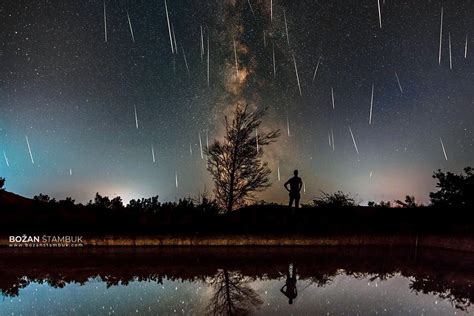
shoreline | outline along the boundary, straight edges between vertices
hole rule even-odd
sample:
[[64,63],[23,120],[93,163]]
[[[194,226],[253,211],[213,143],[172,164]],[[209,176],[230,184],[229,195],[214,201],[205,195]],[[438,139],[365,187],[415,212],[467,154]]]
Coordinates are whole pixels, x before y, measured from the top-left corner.
[[[334,236],[294,235],[257,234],[227,235],[223,234],[215,235],[162,235],[140,236],[125,235],[83,236],[83,248],[118,247],[239,247],[305,247],[338,246],[399,246],[421,248],[435,248],[474,253],[474,238],[431,235],[401,235],[397,236],[379,235],[338,235]],[[0,247],[14,249],[29,248],[27,249],[76,248],[74,247],[14,247],[9,244],[8,236],[0,239]]]

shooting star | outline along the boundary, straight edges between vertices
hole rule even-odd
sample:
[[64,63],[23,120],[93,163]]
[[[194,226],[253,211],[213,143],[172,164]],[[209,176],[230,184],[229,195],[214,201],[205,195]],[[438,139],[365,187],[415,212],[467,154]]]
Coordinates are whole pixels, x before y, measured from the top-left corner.
[[381,29],[382,27],[382,22],[381,13],[380,0],[376,0],[378,1],[378,9],[379,23]]
[[440,141],[443,153],[446,161],[448,160],[448,159],[444,145],[444,144],[441,137],[440,136]]
[[289,120],[287,115],[286,119],[287,123],[287,134],[289,138],[291,136],[290,131]]
[[274,43],[272,40],[272,48],[273,64],[273,72],[275,78],[276,76],[276,67],[275,56]]
[[334,136],[333,130],[331,127],[331,138],[332,150],[335,151],[335,147]]
[[152,142],[151,146],[152,160],[154,164],[156,162],[155,155],[154,146]]
[[29,153],[32,164],[34,164],[34,161],[30,145],[29,141],[27,136],[25,134],[25,137]]
[[331,91],[332,103],[333,110],[335,110],[335,105],[334,94],[333,87],[331,87]]
[[136,106],[134,103],[134,109],[135,121],[136,129],[140,128],[139,127],[138,123],[138,119]]
[[467,59],[468,45],[468,34],[466,33],[465,45],[464,54],[464,58]]
[[203,156],[203,150],[202,143],[201,134],[199,131],[199,139],[200,151],[201,159],[205,158]]
[[259,149],[258,134],[258,130],[257,127],[255,131],[256,133],[256,150],[257,154],[259,153]]
[[373,171],[371,170],[369,174],[369,179],[371,179],[373,175]]
[[314,72],[312,81],[314,82],[319,66],[320,62],[322,56],[321,55],[318,59],[318,61]]
[[303,182],[303,192],[305,195],[306,192],[306,188],[304,180]]
[[166,0],[164,0],[166,14],[167,20],[168,29],[169,33],[169,37],[170,43],[172,54],[174,54],[174,48],[172,36],[171,27],[169,16],[169,14],[167,6]]
[[190,154],[192,157],[193,152],[192,148],[192,144],[190,142],[189,147]]
[[358,148],[356,142],[352,131],[350,126],[349,125],[349,130],[352,138],[355,149],[357,153],[358,155],[359,153]]
[[236,48],[235,38],[233,41],[234,57],[235,61],[236,73],[238,79],[239,73],[238,62]]
[[451,45],[451,41],[450,32],[448,32],[448,37],[449,53],[450,69],[451,71],[452,69],[452,60]]
[[277,176],[279,183],[281,180],[280,171],[280,167],[278,163],[277,170]]
[[399,77],[396,71],[395,70],[395,74],[399,88],[401,92],[402,94],[403,92],[403,90],[400,82]]
[[201,62],[203,61],[204,53],[204,43],[203,30],[202,25],[200,25],[201,37]]
[[297,68],[296,61],[294,56],[293,54],[293,59],[294,63],[295,71],[298,87],[300,96],[302,96],[302,94],[300,82]]
[[288,46],[290,46],[289,38],[288,29],[287,23],[286,14],[285,10],[283,10],[284,18],[285,25],[285,29],[287,41]]
[[69,171],[69,175],[72,176],[72,169],[70,167]]
[[443,7],[441,7],[441,15],[440,28],[440,32],[439,49],[439,64],[441,64],[442,45],[442,39],[443,23]]
[[331,135],[329,131],[328,134],[328,141],[329,147],[332,147],[331,142]]
[[103,8],[104,24],[104,36],[105,42],[106,44],[108,39],[107,36],[107,24],[106,7],[105,0],[104,0],[103,4]]
[[255,15],[255,14],[252,6],[250,0],[248,0],[248,4],[253,15],[254,17]]
[[369,125],[371,125],[372,119],[373,102],[374,94],[374,85],[373,83],[372,88],[371,101],[370,106],[369,121]]
[[207,84],[209,88],[210,78],[210,70],[209,63],[210,65],[209,50],[209,36],[208,34],[207,43]]
[[273,19],[273,2],[274,1],[270,0],[270,12],[271,22]]
[[206,130],[206,149],[209,149],[209,143],[208,130]]
[[182,51],[185,64],[187,70],[188,76],[190,76],[190,72],[187,60],[184,49],[183,45],[182,47]]
[[174,53],[177,54],[178,54],[178,51],[176,38],[175,34],[174,27],[173,23],[171,23],[172,35],[173,35],[174,49]]
[[9,163],[8,159],[4,150],[3,149],[3,153],[5,161],[5,162],[8,168],[10,166]]
[[131,35],[132,41],[135,43],[134,33],[133,30],[129,14],[128,10],[126,9],[127,18],[128,22]]
[[175,185],[177,189],[178,187],[178,176],[176,171],[175,173]]

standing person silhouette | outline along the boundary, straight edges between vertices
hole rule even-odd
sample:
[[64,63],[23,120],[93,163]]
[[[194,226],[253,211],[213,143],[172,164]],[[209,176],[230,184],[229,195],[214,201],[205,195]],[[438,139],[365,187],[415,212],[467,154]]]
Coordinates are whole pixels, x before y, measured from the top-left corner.
[[296,268],[292,265],[294,264],[290,263],[288,268],[286,281],[285,284],[280,290],[288,299],[289,300],[289,304],[293,304],[293,300],[296,299],[297,295],[298,295],[297,291],[296,282],[297,284],[296,273]]
[[[302,180],[298,175],[298,170],[294,170],[294,176],[287,181],[286,181],[284,185],[285,189],[289,192],[289,207],[292,207],[294,201],[295,205],[295,208],[299,208],[300,194],[300,193],[302,186]],[[288,187],[289,184],[289,189]]]

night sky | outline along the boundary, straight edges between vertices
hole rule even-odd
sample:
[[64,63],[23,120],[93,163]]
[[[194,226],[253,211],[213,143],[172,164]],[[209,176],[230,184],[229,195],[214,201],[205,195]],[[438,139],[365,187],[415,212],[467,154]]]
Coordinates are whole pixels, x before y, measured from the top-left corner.
[[[342,190],[356,195],[359,202],[391,200],[412,194],[425,203],[436,182],[430,177],[437,168],[458,172],[474,162],[474,52],[474,3],[469,0],[445,1],[407,1],[380,0],[381,28],[377,0],[307,1],[249,0],[231,1],[167,1],[173,45],[171,45],[164,0],[105,0],[107,42],[105,38],[104,1],[3,1],[0,5],[0,149],[0,176],[5,177],[7,190],[30,197],[41,192],[60,198],[71,196],[82,203],[91,199],[97,191],[110,196],[121,195],[124,200],[159,195],[161,200],[174,200],[212,190],[212,182],[206,170],[205,156],[201,158],[199,136],[203,147],[217,137],[222,137],[224,116],[238,102],[248,103],[252,108],[269,107],[263,129],[280,129],[282,134],[276,143],[264,149],[272,171],[272,187],[257,197],[279,203],[288,197],[281,184],[298,168],[305,184],[303,203],[324,192]],[[441,62],[439,58],[441,7],[443,11]],[[374,88],[371,124],[369,124],[372,84]],[[301,87],[301,96],[298,87],[295,63]],[[277,171],[278,165],[282,180],[278,182]],[[350,131],[357,145],[357,153]],[[273,66],[274,51],[276,74]]]

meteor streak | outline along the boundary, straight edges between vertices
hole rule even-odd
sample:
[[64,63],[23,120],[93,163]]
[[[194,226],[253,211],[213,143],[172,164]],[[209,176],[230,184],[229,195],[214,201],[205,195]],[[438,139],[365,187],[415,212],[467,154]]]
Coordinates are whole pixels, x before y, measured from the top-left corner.
[[333,151],[335,151],[335,147],[334,136],[333,130],[331,127],[331,142]]
[[464,53],[464,57],[465,59],[467,58],[468,46],[468,34],[466,34],[465,47]]
[[208,34],[207,43],[207,84],[209,88],[210,78],[210,70],[209,63],[210,65],[209,50],[209,36]]
[[140,128],[139,127],[138,123],[138,119],[136,106],[134,103],[134,107],[135,121],[136,129]]
[[321,55],[318,59],[318,61],[314,72],[312,81],[314,82],[319,66],[320,62],[322,56]]
[[152,160],[154,164],[156,162],[155,155],[154,146],[152,142],[151,146]]
[[3,153],[5,161],[5,162],[8,168],[10,166],[9,163],[8,159],[4,150],[3,149]]
[[284,9],[283,11],[284,16],[285,28],[285,29],[287,41],[288,46],[290,46],[288,31],[287,21],[286,17],[286,13]]
[[451,71],[452,69],[452,60],[451,45],[451,41],[450,32],[448,32],[448,37],[449,53],[450,69]]
[[448,159],[444,145],[444,144],[441,137],[440,136],[440,141],[443,153],[446,161],[448,160]]
[[25,137],[29,153],[32,164],[34,164],[34,161],[30,145],[29,141],[27,136],[25,134]]
[[202,143],[201,134],[199,131],[199,139],[200,151],[201,159],[205,158],[203,156],[203,148]]
[[169,14],[167,6],[166,0],[164,0],[166,14],[167,20],[168,29],[169,33],[169,37],[170,43],[172,54],[174,54],[174,48],[172,36],[171,27],[170,23]]
[[177,54],[178,54],[178,51],[176,38],[174,28],[174,26],[172,22],[171,26],[173,38],[174,46],[174,53]]
[[439,48],[439,64],[441,64],[442,45],[442,39],[443,23],[443,7],[441,7],[441,14],[440,31]]
[[402,94],[403,92],[403,90],[397,73],[395,70],[395,74],[399,88],[401,92]]
[[104,24],[104,36],[105,42],[106,44],[108,39],[107,36],[107,22],[106,11],[106,7],[105,0],[104,0],[103,4],[103,8]]
[[128,10],[126,8],[127,18],[128,22],[131,35],[132,41],[135,43],[134,33],[133,30],[129,14]]
[[252,6],[250,0],[248,0],[248,3],[251,11],[254,16],[255,16],[255,14]]
[[273,19],[273,2],[274,1],[270,0],[270,12],[271,22]]
[[294,63],[295,71],[298,87],[300,96],[302,96],[301,88],[298,72],[296,62],[294,55],[293,54],[293,59]]
[[381,13],[380,0],[378,0],[378,9],[379,23],[381,29],[382,27],[382,22]]
[[371,101],[370,108],[369,121],[369,125],[371,125],[372,119],[373,102],[374,94],[374,85],[373,83],[372,88]]
[[183,45],[182,47],[182,51],[185,64],[187,70],[188,76],[190,76],[190,72],[187,60],[184,49]]
[[272,42],[272,46],[273,62],[273,72],[275,78],[276,76],[276,66],[275,57],[274,42]]
[[331,87],[331,91],[332,103],[333,110],[335,110],[335,105],[334,94],[333,87]]
[[352,131],[350,126],[349,125],[349,130],[352,138],[355,149],[357,153],[358,155],[359,153],[358,148],[356,142]]
[[259,153],[259,149],[258,134],[258,130],[257,127],[255,131],[256,133],[256,150],[257,154]]
[[288,116],[286,117],[287,125],[287,133],[288,137],[292,136],[290,134],[290,129]]

